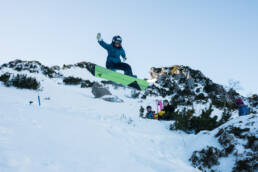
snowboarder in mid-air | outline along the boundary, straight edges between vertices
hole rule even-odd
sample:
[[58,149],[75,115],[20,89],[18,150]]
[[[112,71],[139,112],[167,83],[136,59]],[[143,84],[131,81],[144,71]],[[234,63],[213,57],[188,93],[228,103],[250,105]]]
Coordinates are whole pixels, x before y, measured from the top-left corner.
[[120,56],[122,56],[122,57],[125,62],[126,58],[127,60],[125,52],[122,46],[122,38],[119,36],[114,36],[111,44],[107,44],[105,41],[104,42],[100,33],[98,33],[97,36],[98,43],[105,49],[107,50],[108,54],[106,64],[106,68],[114,71],[116,70],[120,70],[124,71],[124,74],[127,75],[134,77],[136,77],[137,76],[133,75],[131,67],[129,64],[121,62]]

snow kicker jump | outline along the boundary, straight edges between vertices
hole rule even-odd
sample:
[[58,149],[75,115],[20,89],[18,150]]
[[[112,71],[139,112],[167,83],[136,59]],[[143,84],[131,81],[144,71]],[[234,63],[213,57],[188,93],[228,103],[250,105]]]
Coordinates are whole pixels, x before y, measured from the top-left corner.
[[88,70],[90,71],[93,76],[108,80],[127,86],[134,88],[138,90],[145,90],[148,86],[148,82],[145,80],[140,79],[126,75],[116,72],[113,71],[105,68],[101,66],[91,63]]

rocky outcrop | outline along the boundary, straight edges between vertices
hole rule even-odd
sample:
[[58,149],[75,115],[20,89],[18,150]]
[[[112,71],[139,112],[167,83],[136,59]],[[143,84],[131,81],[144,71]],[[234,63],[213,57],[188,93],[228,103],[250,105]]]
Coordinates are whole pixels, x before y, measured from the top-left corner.
[[211,147],[209,146],[199,151],[194,151],[190,159],[189,159],[194,167],[196,167],[203,171],[216,171],[218,165],[219,167],[221,158],[233,157],[233,156],[235,160],[234,168],[233,166],[232,171],[236,172],[240,171],[249,172],[253,172],[258,170],[258,164],[257,166],[258,156],[258,130],[257,126],[258,120],[258,115],[252,115],[243,117],[230,121],[215,131],[214,137],[216,137],[218,142],[221,146],[221,148]]
[[173,67],[153,68],[151,69],[150,73],[152,77],[157,79],[157,82],[154,84],[149,86],[148,88],[142,96],[142,98],[146,98],[148,96],[160,96],[164,97],[168,96],[172,96],[171,101],[177,105],[179,101],[182,104],[187,104],[188,99],[191,103],[196,100],[204,101],[211,100],[213,105],[219,108],[227,107],[228,108],[235,109],[235,98],[239,96],[239,95],[235,90],[231,89],[228,91],[222,86],[213,82],[208,78],[203,75],[200,71],[192,69],[186,66],[171,66]]
[[15,60],[8,63],[1,65],[0,70],[2,70],[4,68],[10,68],[14,70],[19,72],[20,71],[27,71],[31,73],[41,73],[46,76],[50,78],[55,78],[63,76],[59,73],[58,73],[56,69],[59,67],[56,67],[56,66],[52,68],[41,64],[40,62],[36,61],[29,61]]

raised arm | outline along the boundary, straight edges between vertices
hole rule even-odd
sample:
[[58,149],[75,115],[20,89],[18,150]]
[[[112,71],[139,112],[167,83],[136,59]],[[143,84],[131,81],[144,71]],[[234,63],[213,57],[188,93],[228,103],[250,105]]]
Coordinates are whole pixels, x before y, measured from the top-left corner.
[[108,44],[104,41],[103,40],[100,33],[98,33],[97,36],[98,43],[105,49],[108,50],[110,49],[110,44]]
[[105,41],[101,40],[97,42],[105,49],[108,50],[110,49],[110,44],[107,44]]

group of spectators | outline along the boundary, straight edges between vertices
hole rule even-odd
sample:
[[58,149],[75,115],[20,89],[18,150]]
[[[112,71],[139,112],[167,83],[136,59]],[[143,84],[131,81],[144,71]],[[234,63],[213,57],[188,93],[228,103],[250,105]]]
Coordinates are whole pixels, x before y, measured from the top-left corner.
[[[162,108],[160,112],[155,113],[155,111],[153,111],[151,106],[147,106],[147,109],[146,118],[151,119],[165,120],[169,120],[173,119],[173,114],[175,110],[175,107],[173,105],[169,104],[169,102],[168,100],[164,100],[163,103],[163,110]],[[239,116],[249,115],[249,109],[247,105],[245,105],[241,97],[236,99],[236,104],[239,112]]]
[[169,101],[168,100],[164,100],[163,103],[163,109],[159,112],[155,113],[155,111],[153,111],[151,106],[147,106],[147,109],[146,118],[153,119],[164,120],[168,120],[173,118],[173,112],[175,111],[175,107],[173,105],[169,104]]

